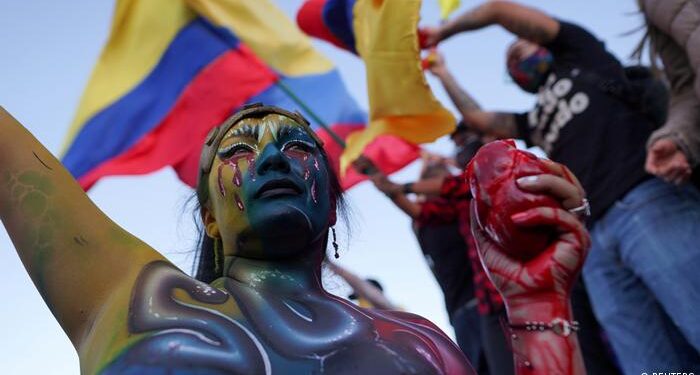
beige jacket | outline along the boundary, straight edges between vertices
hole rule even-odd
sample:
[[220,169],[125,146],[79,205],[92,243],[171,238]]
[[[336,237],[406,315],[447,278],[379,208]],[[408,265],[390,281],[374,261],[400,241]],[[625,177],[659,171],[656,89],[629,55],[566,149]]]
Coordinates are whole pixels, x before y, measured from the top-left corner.
[[648,145],[659,139],[669,137],[675,140],[693,166],[700,164],[700,99],[700,40],[700,0],[639,0],[648,24],[652,46],[660,56],[668,79],[671,85],[671,99],[668,119],[665,125],[651,135]]

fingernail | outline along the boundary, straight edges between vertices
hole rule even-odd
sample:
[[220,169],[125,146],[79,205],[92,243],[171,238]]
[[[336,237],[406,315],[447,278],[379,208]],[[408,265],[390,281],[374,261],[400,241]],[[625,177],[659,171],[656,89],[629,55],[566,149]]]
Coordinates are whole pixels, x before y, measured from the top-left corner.
[[525,176],[527,177],[522,177],[517,179],[518,186],[519,185],[530,185],[536,183],[538,180],[538,176]]
[[532,216],[532,214],[527,212],[522,212],[511,215],[511,219],[514,223],[518,223],[526,221]]

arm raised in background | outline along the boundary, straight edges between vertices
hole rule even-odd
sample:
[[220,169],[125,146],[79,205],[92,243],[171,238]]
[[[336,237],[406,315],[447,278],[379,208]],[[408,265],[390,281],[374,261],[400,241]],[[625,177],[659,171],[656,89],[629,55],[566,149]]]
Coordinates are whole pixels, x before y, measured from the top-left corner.
[[378,172],[370,177],[372,182],[376,188],[389,197],[394,204],[406,214],[413,219],[415,219],[419,217],[421,210],[421,205],[409,199],[401,190],[401,186],[392,182],[384,175]]
[[464,13],[436,28],[428,28],[423,31],[426,37],[425,45],[429,47],[434,46],[441,41],[461,32],[476,30],[493,25],[499,25],[519,37],[538,44],[544,44],[553,40],[558,34],[560,25],[557,20],[538,10],[509,1],[496,0],[487,2]]
[[[163,257],[147,245],[120,228],[99,210],[58,160],[12,116],[0,106],[0,217],[25,267],[39,292],[62,327],[78,350],[84,342],[92,324],[104,305],[114,297],[113,292],[127,283],[133,283],[143,265]],[[128,306],[128,294],[123,305]]]
[[355,293],[365,299],[375,308],[386,310],[399,310],[396,306],[388,300],[381,290],[375,286],[347,269],[329,261],[325,262],[333,272],[345,280]]
[[481,107],[459,84],[447,68],[443,56],[436,52],[429,67],[429,71],[439,79],[454,104],[462,116],[466,125],[471,128],[489,136],[499,139],[506,138],[513,138],[517,136],[517,129],[514,113],[496,112],[484,111]]

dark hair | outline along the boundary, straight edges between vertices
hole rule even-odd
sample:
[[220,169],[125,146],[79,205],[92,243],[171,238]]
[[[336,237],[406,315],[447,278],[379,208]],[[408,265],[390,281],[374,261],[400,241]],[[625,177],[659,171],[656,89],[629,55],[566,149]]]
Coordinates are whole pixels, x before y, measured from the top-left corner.
[[[198,231],[198,241],[193,268],[195,278],[203,282],[210,283],[223,275],[223,248],[220,243],[216,247],[215,240],[206,234],[202,220],[201,209],[207,203],[199,201],[196,192],[190,200],[196,201],[195,208],[193,212],[193,218]],[[347,214],[347,206],[343,195],[343,191],[335,170],[329,162],[328,156],[323,148],[319,148],[319,152],[328,172],[329,182],[329,193],[332,201],[334,201],[338,215],[338,219],[346,220]],[[199,184],[206,184],[208,180],[207,178],[200,179]],[[200,186],[198,186],[197,191],[199,190]]]
[[425,162],[422,170],[419,177],[421,180],[433,178],[448,175],[450,174],[450,170],[447,164],[444,160],[437,161]]

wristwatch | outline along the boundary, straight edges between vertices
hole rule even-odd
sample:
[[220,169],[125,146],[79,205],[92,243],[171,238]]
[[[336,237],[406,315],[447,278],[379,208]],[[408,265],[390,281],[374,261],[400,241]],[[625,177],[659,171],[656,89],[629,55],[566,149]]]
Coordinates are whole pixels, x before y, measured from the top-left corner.
[[400,191],[404,194],[407,194],[414,193],[413,188],[414,183],[410,182],[402,185],[402,190]]

